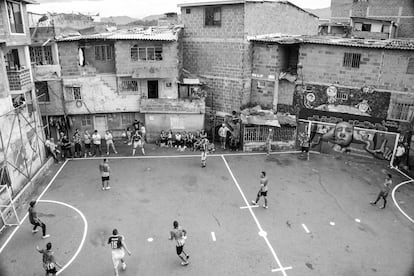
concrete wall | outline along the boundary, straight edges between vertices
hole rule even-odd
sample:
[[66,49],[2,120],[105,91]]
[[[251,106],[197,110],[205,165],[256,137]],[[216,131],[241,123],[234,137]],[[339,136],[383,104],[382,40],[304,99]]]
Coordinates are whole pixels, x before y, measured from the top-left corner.
[[2,48],[0,46],[0,99],[7,98],[8,98],[9,94],[8,78],[7,75],[4,58],[4,52]]
[[49,80],[51,81],[47,81],[48,85],[49,97],[50,101],[48,102],[42,103],[44,102],[39,102],[39,106],[40,110],[42,116],[61,115],[64,115],[63,100],[63,92],[62,81],[60,80]]
[[352,10],[352,6],[353,0],[331,0],[331,21],[336,22],[349,22],[350,12]]
[[245,19],[244,23],[246,35],[253,35],[277,33],[281,33],[293,35],[317,35],[318,31],[319,19],[315,16],[310,15],[309,13],[302,11],[292,5],[282,2],[271,3],[267,2],[246,2],[245,7]]
[[[385,51],[368,48],[345,47],[339,46],[303,44],[300,49],[300,61],[303,66],[303,77],[305,82],[312,81],[316,81],[326,83],[333,83],[337,82],[341,85],[358,86],[370,85],[380,89],[414,92],[414,74],[407,74],[407,69],[409,57],[413,57],[413,51],[383,50]],[[343,67],[344,52],[361,53],[361,62],[359,68],[351,68]]]
[[[84,53],[86,64],[86,65],[91,66],[96,69],[97,74],[98,73],[115,73],[115,54],[114,47],[113,43],[106,41],[99,41],[95,42],[87,41],[89,42],[85,43],[86,47],[82,48],[84,49]],[[106,60],[104,61],[95,59],[95,46],[108,46],[112,48],[113,58],[110,60]]]
[[[81,86],[82,102],[83,100],[82,106],[77,107],[75,101],[66,101],[66,109],[68,114],[88,114],[101,113],[124,112],[139,112],[139,104],[141,93],[137,92],[134,94],[119,94],[112,88],[104,83],[100,76],[94,76],[92,77],[85,77],[70,79],[64,79],[64,86],[69,86],[74,85]],[[107,78],[113,78],[116,82],[116,75],[112,76],[104,76]]]
[[[159,135],[162,130],[169,131],[167,130],[180,131],[189,131],[193,132],[202,129],[204,126],[204,114],[145,114],[145,121],[147,132],[147,138],[149,142],[154,142],[159,139]],[[179,122],[179,124],[176,123]]]
[[58,44],[59,60],[62,70],[61,69],[62,76],[78,76],[80,75],[80,71],[78,49],[78,42],[59,42]]

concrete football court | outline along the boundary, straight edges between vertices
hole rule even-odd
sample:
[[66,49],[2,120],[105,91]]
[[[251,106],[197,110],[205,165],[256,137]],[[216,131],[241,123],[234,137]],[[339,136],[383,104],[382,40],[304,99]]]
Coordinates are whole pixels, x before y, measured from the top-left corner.
[[[280,153],[267,156],[262,154],[238,155],[212,155],[208,157],[206,168],[201,168],[199,155],[157,156],[130,158],[110,158],[112,190],[102,192],[98,167],[101,159],[80,159],[66,162],[63,166],[53,168],[56,172],[41,192],[37,208],[39,216],[46,224],[51,237],[42,241],[40,232],[33,235],[27,217],[19,227],[4,234],[1,240],[4,249],[0,254],[0,275],[44,275],[40,255],[35,249],[36,245],[43,247],[50,241],[58,261],[66,267],[59,275],[113,275],[111,253],[107,240],[114,227],[124,236],[133,256],[126,256],[127,269],[119,275],[330,275],[381,275],[414,276],[414,224],[400,210],[412,218],[414,214],[413,183],[402,184],[394,193],[396,206],[390,194],[385,210],[369,204],[378,194],[386,173],[392,173],[394,185],[409,180],[394,170],[387,169],[385,163],[364,159],[311,154],[309,161],[301,159],[297,153]],[[175,242],[168,240],[173,220],[177,220],[189,232],[185,250],[190,256],[190,265],[182,267],[175,251]],[[251,200],[255,199],[259,186],[259,173],[266,170],[269,181],[269,209],[262,208],[263,198],[258,207],[251,207]]]

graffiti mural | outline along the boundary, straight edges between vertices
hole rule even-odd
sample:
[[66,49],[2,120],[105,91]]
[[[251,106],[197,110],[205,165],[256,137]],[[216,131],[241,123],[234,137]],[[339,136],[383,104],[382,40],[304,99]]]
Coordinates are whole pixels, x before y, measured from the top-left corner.
[[395,123],[376,118],[346,114],[341,114],[316,110],[304,109],[298,114],[301,120],[298,127],[298,136],[305,135],[300,132],[305,132],[310,135],[310,143],[311,149],[325,153],[348,153],[354,155],[370,157],[382,160],[391,160],[395,144],[400,142],[410,135],[403,135],[401,140],[397,141],[397,133],[401,131],[401,126]]

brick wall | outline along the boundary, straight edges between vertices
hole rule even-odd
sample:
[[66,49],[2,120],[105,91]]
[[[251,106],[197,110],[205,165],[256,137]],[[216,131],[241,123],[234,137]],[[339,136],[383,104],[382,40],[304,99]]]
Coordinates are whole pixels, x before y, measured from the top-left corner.
[[80,75],[80,69],[78,57],[79,57],[78,48],[78,42],[59,42],[58,45],[59,58],[60,60],[59,62],[61,66],[62,70],[62,76],[76,76]]
[[352,5],[352,16],[355,17],[366,17],[367,15],[367,9],[369,4],[367,0],[366,2],[362,1],[364,2],[354,2]]
[[319,19],[289,4],[282,2],[276,2],[272,3],[266,2],[246,2],[245,7],[245,19],[244,23],[246,35],[252,35],[276,33],[281,33],[295,35],[314,35],[318,34]]
[[[140,74],[147,77],[177,79],[179,74],[178,70],[179,62],[179,47],[178,42],[143,41],[117,41],[115,44],[115,50],[117,74],[125,75]],[[131,60],[131,49],[134,45],[138,45],[138,47],[162,47],[162,61],[145,61],[139,60],[135,61]]]
[[[368,48],[345,47],[339,46],[303,44],[300,49],[300,61],[303,66],[303,77],[305,82],[312,82],[333,83],[337,82],[341,85],[346,85],[354,87],[361,87],[365,85],[371,85],[377,88],[390,90],[405,91],[414,91],[414,74],[407,74],[408,58],[412,56],[413,51],[379,50]],[[351,68],[343,67],[344,52],[357,53],[361,54],[360,68]],[[381,57],[384,52],[384,58]]]
[[[333,22],[336,22],[349,21],[350,9],[351,11],[352,7],[353,0],[331,0],[331,18]],[[344,19],[341,18],[346,18]]]

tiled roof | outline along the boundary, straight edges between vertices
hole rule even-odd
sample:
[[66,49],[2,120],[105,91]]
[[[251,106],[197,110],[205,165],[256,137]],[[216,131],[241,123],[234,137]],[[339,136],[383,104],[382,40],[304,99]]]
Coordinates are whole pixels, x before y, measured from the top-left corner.
[[142,31],[117,31],[104,33],[84,35],[74,36],[67,37],[58,39],[57,42],[66,42],[84,40],[140,40],[163,41],[178,41],[178,35],[177,30],[144,30]]
[[314,44],[333,45],[349,47],[372,48],[380,49],[401,50],[414,50],[414,40],[402,39],[390,39],[384,40],[364,39],[344,38],[340,37],[318,36],[296,36],[280,34],[272,34],[268,35],[263,35],[252,37],[248,37],[248,41],[265,42],[281,44]]

